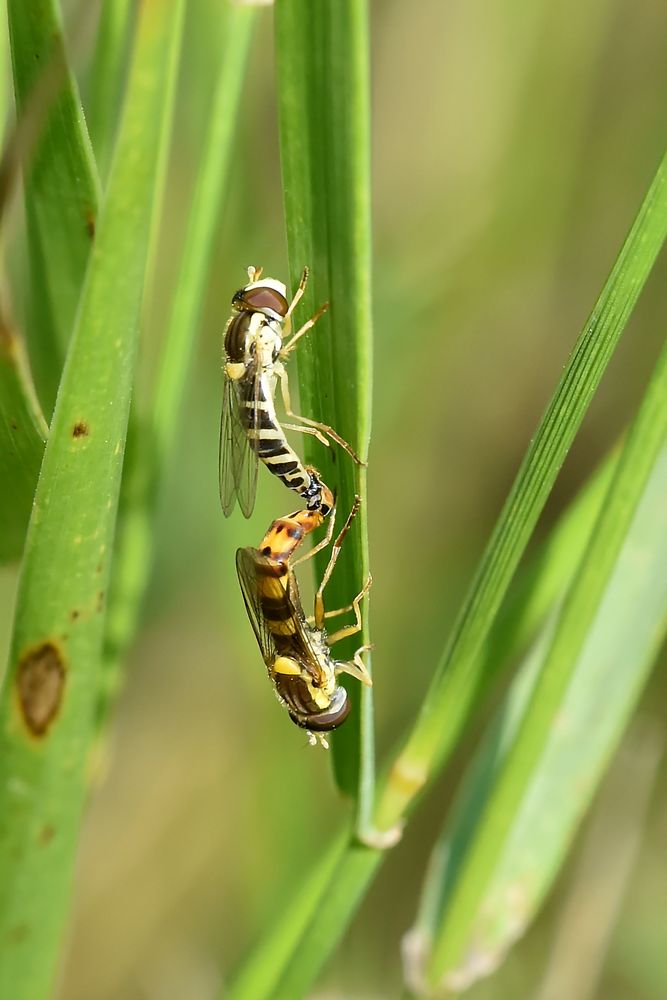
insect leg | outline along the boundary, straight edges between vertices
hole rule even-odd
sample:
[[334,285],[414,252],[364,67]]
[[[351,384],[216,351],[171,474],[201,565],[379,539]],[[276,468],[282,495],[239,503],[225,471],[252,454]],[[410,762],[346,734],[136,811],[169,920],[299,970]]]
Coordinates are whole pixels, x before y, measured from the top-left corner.
[[324,618],[327,619],[332,618],[348,612],[355,609],[355,615],[358,610],[358,605],[363,597],[369,592],[372,582],[372,577],[370,574],[362,590],[353,601],[345,607],[332,611],[325,612]]
[[[329,303],[325,302],[310,319],[305,322],[291,337],[288,343],[283,343],[280,354],[283,359],[287,358],[294,349],[298,340],[308,332],[329,308]],[[290,306],[290,310],[298,299],[297,295]],[[290,325],[288,318],[287,330],[289,331]],[[300,299],[301,296],[298,290],[297,294]]]
[[287,312],[284,318],[284,331],[288,334],[291,328],[291,316],[296,306],[304,294],[309,275],[309,270],[307,266],[303,270],[299,285],[292,300],[289,305]]
[[337,661],[335,667],[336,673],[346,673],[356,678],[367,686],[372,686],[372,680],[361,657],[362,652],[370,651],[372,647],[369,645],[364,645],[358,649],[355,653],[352,661]]
[[338,536],[333,544],[331,555],[322,580],[315,596],[314,609],[314,615],[315,623],[318,628],[322,628],[325,620],[325,614],[323,598],[323,593],[332,573],[340,552],[342,543],[361,504],[361,500],[359,496],[355,496],[355,500],[352,508]]
[[286,429],[312,435],[326,447],[330,447],[330,443],[319,430],[312,428],[282,422],[281,426]]
[[306,553],[290,564],[293,569],[301,563],[311,558],[317,553],[329,545],[332,537],[335,523],[335,517],[336,511],[335,505],[329,516],[329,521],[325,535],[319,543],[318,543]]
[[335,611],[326,613],[323,617],[327,618],[336,616],[348,611],[353,610],[355,615],[355,623],[341,628],[329,637],[329,645],[332,645],[344,638],[360,631],[363,627],[361,618],[360,603],[367,594],[372,583],[372,578],[370,575],[360,593],[355,598],[350,606]]
[[[355,463],[362,466],[367,464],[360,459],[350,445],[338,435],[336,431],[328,425],[297,414],[292,410],[287,372],[282,364],[275,364],[274,370],[280,381],[281,392],[286,414],[308,426],[316,429],[333,440],[348,453]],[[292,427],[296,430],[301,430],[307,433],[304,428]]]

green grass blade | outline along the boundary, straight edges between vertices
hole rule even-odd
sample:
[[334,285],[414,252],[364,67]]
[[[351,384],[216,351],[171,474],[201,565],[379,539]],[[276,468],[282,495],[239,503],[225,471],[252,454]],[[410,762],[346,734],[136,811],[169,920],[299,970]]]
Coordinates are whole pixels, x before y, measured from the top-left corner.
[[[287,236],[292,284],[295,288],[304,264],[311,266],[311,280],[298,317],[303,321],[327,300],[331,309],[297,348],[302,413],[331,425],[363,457],[367,456],[370,431],[371,369],[371,238],[370,219],[368,13],[364,0],[328,0],[314,5],[306,0],[278,0],[276,7],[276,49],[278,69],[281,151]],[[346,516],[356,491],[362,496],[363,507],[345,544],[327,596],[328,608],[345,606],[360,589],[369,572],[365,472],[335,445],[327,450],[305,435],[306,457],[321,469],[325,482],[337,490],[339,511]],[[372,691],[345,682],[353,700],[353,712],[333,740],[335,771],[340,788],[358,799],[359,827],[366,826],[373,791],[374,769]],[[363,637],[354,636],[357,646],[369,642],[367,605]],[[338,656],[345,659],[355,647],[351,642]],[[323,572],[324,558],[318,563],[318,573]]]
[[245,963],[230,986],[226,986],[220,996],[226,1000],[263,1000],[277,996],[277,985],[282,973],[290,964],[303,936],[312,920],[312,916],[334,873],[338,872],[348,845],[348,836],[345,830],[315,861],[315,869],[301,880],[297,890],[287,907],[282,907],[271,927],[271,933],[262,938],[253,953],[252,961]]
[[120,105],[131,23],[134,13],[134,4],[129,0],[107,0],[101,6],[95,51],[90,74],[90,95],[88,103],[88,121],[92,145],[101,178],[106,178],[110,163],[117,122],[118,109]]
[[586,484],[558,521],[536,553],[522,569],[510,591],[485,641],[485,660],[479,687],[475,695],[475,703],[482,702],[486,688],[497,679],[500,668],[526,648],[549,612],[562,596],[582,556],[613,475],[619,455],[615,450]]
[[275,993],[266,996],[298,998],[308,996],[311,988],[325,961],[338,944],[349,921],[360,904],[384,856],[384,852],[353,841],[348,847],[316,904],[302,936],[289,961],[285,962]]
[[381,829],[396,823],[433,773],[452,750],[468,716],[469,709],[479,685],[484,661],[479,654],[557,475],[667,234],[667,156],[660,166],[609,277],[568,362],[561,379],[528,450],[484,554],[469,593],[414,726],[396,760],[377,809],[376,824]]
[[71,335],[95,228],[99,199],[98,179],[75,80],[67,61],[58,6],[54,0],[7,0],[15,91],[18,116],[35,131],[35,145],[27,150],[28,162],[25,168],[24,189],[31,259],[31,300],[33,307],[29,324],[28,339],[37,385],[45,412],[50,413],[54,401],[66,348]]
[[[114,567],[106,626],[104,662],[104,699],[105,703],[119,686],[122,657],[135,631],[152,563],[154,522],[156,507],[175,446],[187,381],[197,341],[196,336],[234,147],[233,140],[240,107],[248,53],[257,13],[253,8],[225,6],[218,17],[222,43],[217,80],[210,103],[210,113],[202,146],[186,235],[161,357],[151,416],[137,426],[129,444],[124,473]],[[100,714],[107,714],[104,703]]]
[[[493,745],[494,770],[488,800],[480,811],[472,839],[469,817],[464,818],[464,858],[451,851],[456,880],[436,934],[426,979],[433,985],[447,976],[454,987],[474,978],[488,961],[492,965],[531,916],[547,888],[641,690],[667,628],[667,575],[664,571],[667,554],[667,349],[666,345],[630,433],[589,544],[539,664],[539,672],[523,713],[520,705],[511,708],[519,717],[514,734],[502,764],[498,769],[498,744]],[[522,898],[520,910],[508,913],[507,898]],[[600,693],[604,692],[604,712],[600,712]]]
[[135,359],[149,238],[170,123],[183,4],[164,1],[142,5],[126,103],[106,199],[63,376],[29,530],[17,602],[14,632],[0,715],[0,923],[3,954],[0,966],[0,995],[35,1000],[48,995],[67,908],[71,872],[84,793],[103,634],[103,615]]
[[4,485],[0,492],[0,563],[18,559],[21,555],[48,430],[34,393],[22,342],[0,316],[0,482]]

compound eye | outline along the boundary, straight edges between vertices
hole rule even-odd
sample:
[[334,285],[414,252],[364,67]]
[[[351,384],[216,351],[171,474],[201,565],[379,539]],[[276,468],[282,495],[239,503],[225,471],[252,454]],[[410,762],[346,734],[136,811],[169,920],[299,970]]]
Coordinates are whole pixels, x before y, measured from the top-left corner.
[[299,716],[290,712],[290,716],[293,722],[300,727],[315,732],[324,732],[336,729],[344,722],[351,709],[351,704],[344,687],[338,686],[336,690],[329,710],[317,713]]
[[280,316],[283,317],[287,314],[288,304],[284,296],[274,288],[260,286],[243,290],[241,296],[241,300],[249,309],[260,311],[268,309]]

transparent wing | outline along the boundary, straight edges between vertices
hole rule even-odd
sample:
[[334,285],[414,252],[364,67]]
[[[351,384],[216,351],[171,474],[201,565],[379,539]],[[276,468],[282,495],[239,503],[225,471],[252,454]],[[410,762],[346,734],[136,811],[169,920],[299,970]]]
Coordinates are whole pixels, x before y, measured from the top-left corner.
[[[261,601],[258,576],[258,563],[262,558],[256,549],[247,547],[238,549],[236,555],[236,562],[237,572],[246,609],[263,658],[266,664],[270,666],[277,655],[277,650],[272,636],[265,619]],[[265,579],[262,575],[261,586],[265,587]],[[277,584],[282,592],[282,587]]]
[[[219,454],[219,484],[221,504],[225,516],[229,516],[234,509],[236,498],[245,517],[249,517],[254,507],[259,459],[255,451],[251,448],[250,443],[239,413],[239,385],[225,375],[220,431]],[[254,407],[251,413],[251,429],[255,428],[258,420],[258,411]],[[252,397],[257,399],[256,392]]]
[[281,612],[275,616],[281,620],[292,620],[296,629],[289,639],[290,650],[315,678],[322,678],[322,673],[300,605],[295,604],[292,597],[299,601],[297,588],[291,584],[294,577],[290,576],[289,594],[284,588],[279,578],[264,572],[264,568],[274,566],[273,562],[251,547],[237,549],[236,558],[237,571],[247,612],[265,663],[270,668],[278,653],[275,641],[265,618],[261,599],[270,601],[272,608]]

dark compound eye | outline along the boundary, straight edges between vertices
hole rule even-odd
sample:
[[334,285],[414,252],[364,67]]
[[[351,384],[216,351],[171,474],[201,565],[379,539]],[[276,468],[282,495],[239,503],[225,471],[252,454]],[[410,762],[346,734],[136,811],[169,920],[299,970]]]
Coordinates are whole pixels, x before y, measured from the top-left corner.
[[251,310],[261,311],[267,309],[282,317],[287,314],[288,304],[284,296],[278,291],[272,288],[263,286],[259,286],[254,288],[244,289],[237,293],[234,298],[235,303],[241,303]]
[[315,732],[322,732],[331,731],[339,727],[346,719],[351,707],[346,690],[342,687],[337,687],[329,710],[306,715],[296,715],[290,712],[291,719],[297,726]]

